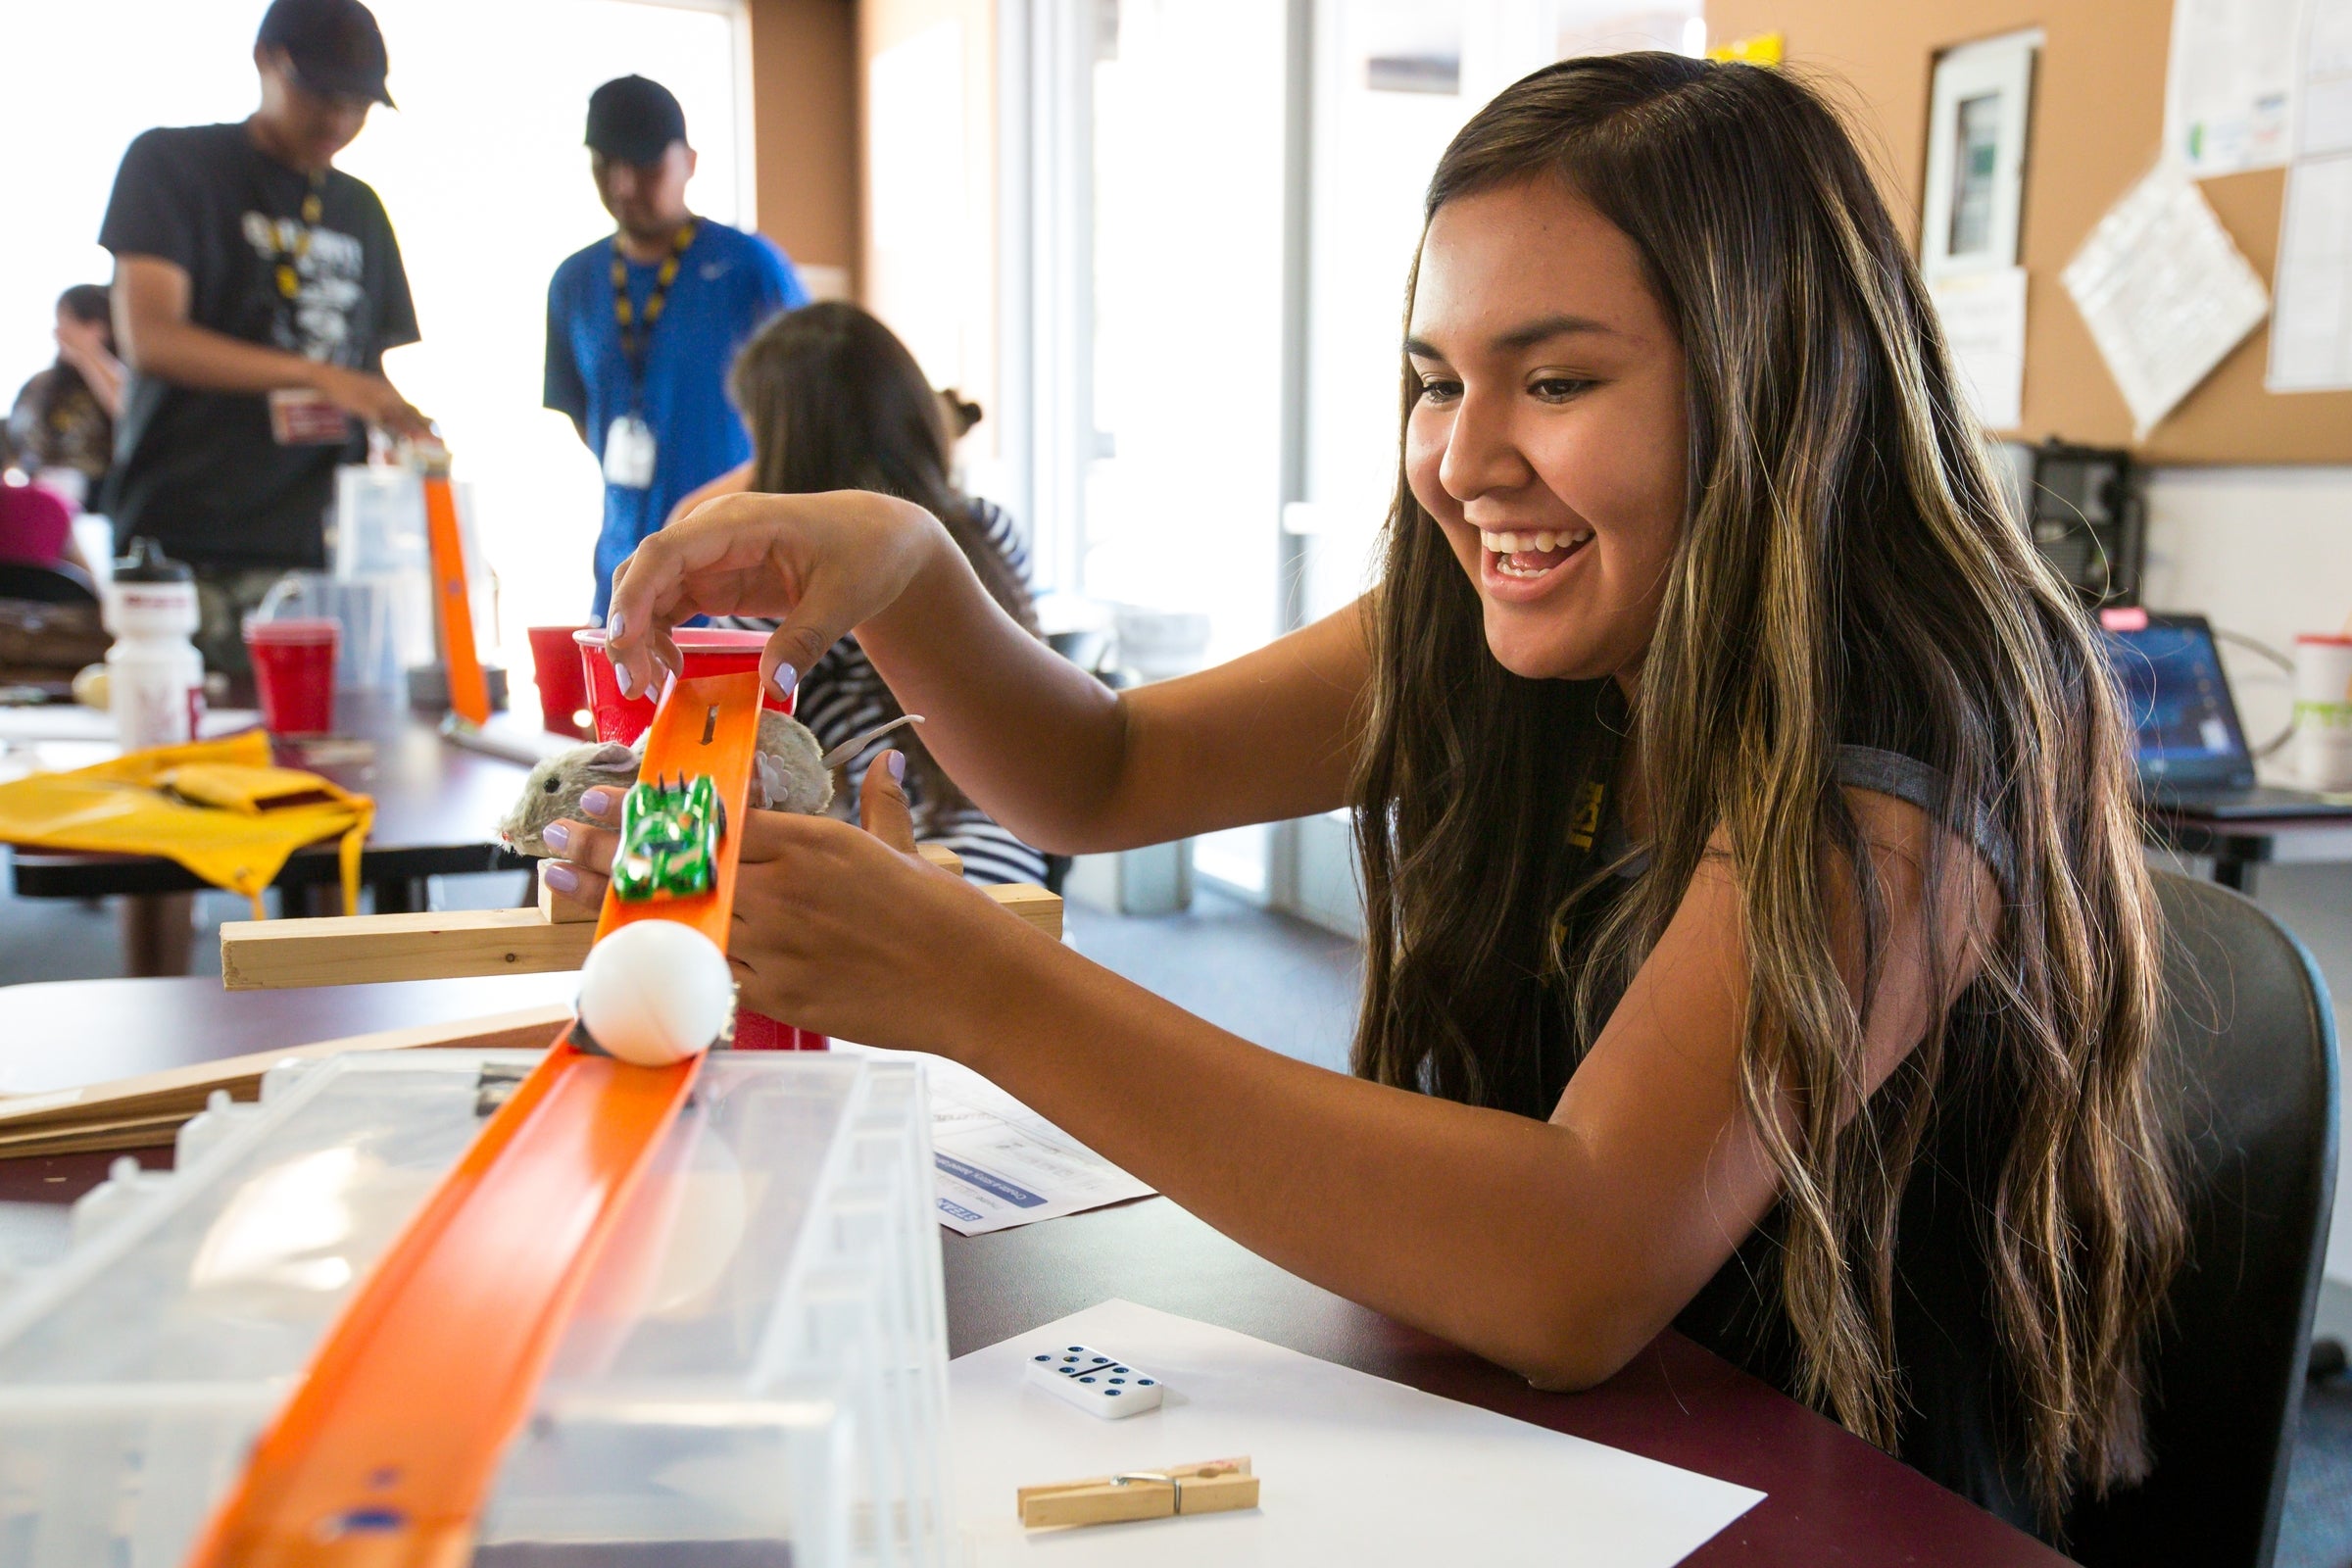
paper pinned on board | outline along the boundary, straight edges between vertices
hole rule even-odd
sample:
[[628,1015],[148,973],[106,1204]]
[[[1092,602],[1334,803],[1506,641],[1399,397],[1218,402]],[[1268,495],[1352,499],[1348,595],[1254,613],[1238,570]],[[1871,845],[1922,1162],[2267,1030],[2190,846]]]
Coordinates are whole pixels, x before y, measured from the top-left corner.
[[[1249,1563],[1363,1568],[1384,1564],[1476,1563],[1485,1568],[1664,1568],[1679,1562],[1762,1499],[1764,1494],[1450,1400],[1197,1321],[1114,1299],[950,1363],[951,1448],[959,1522],[972,1568],[1034,1562],[1076,1568]],[[1060,1532],[1024,1533],[1013,1511],[1018,1487],[1247,1453],[1263,1486],[1259,1509]],[[1035,1348],[1065,1343],[1097,1346],[1157,1373],[1168,1391],[1159,1409],[1103,1423],[1025,1384],[1024,1367]]]
[[2313,0],[2308,21],[2296,150],[2286,182],[2274,285],[2277,298],[2266,385],[2274,393],[2352,389],[2352,0]]
[[2295,82],[2295,55],[2301,0],[2175,0],[2167,80],[2165,151],[2194,179],[2286,163]]
[[2026,270],[2015,267],[1948,275],[1930,284],[1930,292],[1951,355],[1980,423],[1988,431],[2010,430],[2022,423],[2022,393],[2026,349]]
[[930,1102],[936,1184],[935,1204],[939,1223],[964,1236],[986,1234],[1149,1196],[1155,1191],[1092,1151],[976,1072],[950,1059],[922,1053],[899,1053],[836,1043],[836,1048],[908,1059],[922,1064]]
[[2176,165],[2161,164],[2105,214],[2061,274],[2133,417],[2135,438],[2145,436],[2262,320],[2270,306],[2265,288],[2202,195]]

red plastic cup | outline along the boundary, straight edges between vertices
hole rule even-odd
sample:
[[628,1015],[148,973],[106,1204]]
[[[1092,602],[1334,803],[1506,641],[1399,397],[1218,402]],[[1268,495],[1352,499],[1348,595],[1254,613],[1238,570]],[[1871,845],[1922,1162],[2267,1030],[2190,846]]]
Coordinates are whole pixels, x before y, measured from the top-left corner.
[[573,640],[580,628],[569,626],[533,626],[527,632],[544,729],[550,733],[575,736],[583,740],[594,738],[586,672]]
[[[597,739],[631,744],[649,727],[655,712],[654,692],[628,698],[621,693],[612,664],[606,654],[607,633],[597,627],[573,632]],[[767,633],[726,628],[681,628],[671,634],[683,661],[683,679],[757,670]],[[765,708],[790,713],[794,703],[768,692],[762,692]]]
[[[606,651],[607,633],[596,627],[573,632],[597,740],[632,743],[649,727],[657,709],[652,695],[624,698]],[[757,670],[767,638],[764,632],[725,628],[680,628],[671,633],[683,663],[682,679]],[[784,1023],[747,1008],[738,1008],[732,1046],[743,1051],[828,1050],[829,1037]],[[788,713],[793,711],[794,700],[763,691],[763,707]],[[539,660],[537,630],[533,630],[534,659]]]
[[288,736],[324,734],[332,730],[335,676],[341,629],[338,622],[328,618],[293,618],[248,622],[243,634],[255,675],[264,726],[273,735]]

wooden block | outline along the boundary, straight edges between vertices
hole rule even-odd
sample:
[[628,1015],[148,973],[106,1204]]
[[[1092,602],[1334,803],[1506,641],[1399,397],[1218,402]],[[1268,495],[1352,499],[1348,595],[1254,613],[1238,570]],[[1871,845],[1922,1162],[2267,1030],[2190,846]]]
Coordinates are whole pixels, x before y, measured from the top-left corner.
[[535,907],[227,922],[220,929],[222,982],[228,990],[278,989],[361,983],[557,971],[579,968],[596,930],[592,922],[553,924]]
[[601,910],[595,906],[585,904],[558,894],[542,878],[537,881],[537,906],[542,917],[553,924],[594,923],[599,919]]
[[963,868],[960,858],[954,851],[939,845],[920,845],[916,851],[922,858],[955,874],[961,875]]
[[213,1090],[227,1090],[235,1100],[257,1100],[263,1073],[279,1062],[360,1052],[432,1048],[545,1049],[570,1021],[570,1009],[558,1005],[523,1009],[472,1019],[378,1032],[217,1060],[116,1081],[51,1093],[0,1097],[0,1156],[151,1147],[168,1142],[180,1123],[204,1108]]
[[1057,941],[1061,939],[1063,918],[1063,900],[1042,886],[1028,884],[991,885],[982,889],[1003,907],[1013,913],[1044,934]]

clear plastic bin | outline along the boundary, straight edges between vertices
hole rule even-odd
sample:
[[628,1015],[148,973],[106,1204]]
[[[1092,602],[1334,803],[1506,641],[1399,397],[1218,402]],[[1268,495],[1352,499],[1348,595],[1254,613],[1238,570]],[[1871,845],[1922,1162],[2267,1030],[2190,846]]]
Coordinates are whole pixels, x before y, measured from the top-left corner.
[[[512,1445],[482,1521],[477,1565],[559,1561],[833,1565],[941,1565],[954,1540],[945,1471],[945,1321],[930,1196],[929,1117],[917,1069],[858,1056],[773,1056],[715,1053],[591,1282],[524,1430]],[[0,1566],[173,1568],[351,1290],[533,1058],[533,1054],[426,1051],[348,1056],[273,1069],[255,1107],[217,1105],[185,1133],[183,1170],[86,1198],[72,1253],[0,1300]]]

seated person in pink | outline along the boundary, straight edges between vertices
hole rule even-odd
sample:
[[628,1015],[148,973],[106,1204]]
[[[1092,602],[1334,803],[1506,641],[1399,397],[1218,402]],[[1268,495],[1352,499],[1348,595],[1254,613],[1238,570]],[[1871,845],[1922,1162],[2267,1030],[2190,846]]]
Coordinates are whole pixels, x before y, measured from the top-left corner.
[[41,485],[0,482],[0,562],[54,565],[66,564],[86,571],[88,566],[73,538],[73,510],[64,499]]

